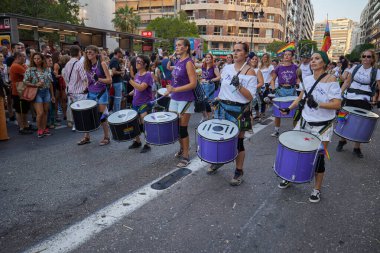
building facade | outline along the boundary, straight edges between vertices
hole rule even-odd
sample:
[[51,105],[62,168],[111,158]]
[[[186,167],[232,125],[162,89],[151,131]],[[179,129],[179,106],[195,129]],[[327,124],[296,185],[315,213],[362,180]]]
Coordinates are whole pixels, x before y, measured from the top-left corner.
[[375,49],[378,55],[380,55],[380,1],[376,0],[369,0],[366,6],[363,10],[361,14],[360,27],[361,31],[360,42],[362,44],[366,43],[370,43],[375,45]]
[[[330,31],[331,39],[331,46],[328,52],[329,57],[334,61],[337,61],[339,58],[339,56],[349,54],[351,51],[351,46],[352,34],[355,27],[354,22],[350,19],[343,18],[341,19],[329,20]],[[313,40],[317,42],[317,47],[320,49],[322,45],[325,30],[326,26],[326,21],[320,23],[316,23],[314,29]]]
[[286,23],[286,38],[285,36],[286,41],[311,40],[312,38],[314,23],[314,10],[310,0],[287,0]]

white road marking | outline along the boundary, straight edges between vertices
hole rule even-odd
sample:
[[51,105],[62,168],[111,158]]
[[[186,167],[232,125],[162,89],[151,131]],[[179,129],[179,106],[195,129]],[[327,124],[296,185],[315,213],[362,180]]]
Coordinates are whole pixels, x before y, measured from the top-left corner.
[[[77,248],[97,234],[124,218],[144,205],[167,191],[170,187],[164,190],[156,190],[151,188],[151,185],[164,177],[177,170],[177,167],[165,175],[158,179],[151,182],[131,193],[117,200],[111,204],[98,211],[81,221],[71,226],[59,233],[26,250],[24,253],[34,253],[38,252],[45,253],[58,253],[69,252]],[[192,159],[190,164],[187,168],[194,172],[203,168],[208,164],[197,158]],[[256,134],[272,123],[266,125],[256,124],[253,129],[254,133],[252,134],[246,134],[246,139],[250,139],[255,134]]]

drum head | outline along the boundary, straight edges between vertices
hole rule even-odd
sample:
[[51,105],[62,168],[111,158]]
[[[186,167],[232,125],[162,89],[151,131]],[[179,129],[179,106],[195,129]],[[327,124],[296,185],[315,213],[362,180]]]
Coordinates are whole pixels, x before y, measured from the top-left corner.
[[161,89],[157,89],[159,90],[157,91],[159,95],[163,96],[167,91],[167,89],[165,88],[159,88]]
[[212,140],[218,141],[221,140],[227,140],[233,138],[237,136],[239,132],[238,126],[232,122],[227,120],[221,119],[213,119],[202,122],[197,128],[197,131],[199,135],[207,139]]
[[136,117],[137,116],[137,112],[133,110],[129,109],[124,109],[126,110],[121,110],[111,114],[108,118],[108,122],[111,124],[117,124],[124,123],[130,121]]
[[285,97],[277,97],[272,100],[275,102],[290,102],[294,101],[297,97],[295,96],[289,96]]
[[354,107],[344,106],[342,109],[350,113],[366,117],[373,118],[379,118],[379,115],[370,111],[363,109]]
[[70,105],[71,109],[78,111],[82,110],[86,110],[90,108],[92,108],[97,105],[97,102],[93,100],[82,100],[75,102]]
[[309,133],[301,131],[291,130],[293,131],[289,131],[282,133],[279,137],[279,142],[286,147],[290,149],[302,152],[308,152],[317,150],[319,147],[321,142],[319,138]]
[[161,123],[170,122],[176,120],[178,117],[176,113],[170,112],[157,112],[146,115],[144,118],[144,121],[150,123]]

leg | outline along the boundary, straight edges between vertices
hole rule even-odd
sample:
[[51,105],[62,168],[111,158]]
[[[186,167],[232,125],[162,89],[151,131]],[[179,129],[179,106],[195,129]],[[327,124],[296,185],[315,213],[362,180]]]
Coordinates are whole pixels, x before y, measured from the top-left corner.
[[191,115],[192,114],[186,113],[185,113],[181,116],[180,121],[180,127],[186,127],[186,133],[185,130],[181,130],[184,132],[181,134],[180,141],[182,143],[181,147],[183,151],[183,157],[185,158],[189,158],[189,138],[187,130],[188,123],[190,119]]
[[355,142],[354,145],[353,154],[357,156],[359,158],[363,158],[364,156],[361,151],[360,144],[361,143]]
[[47,116],[49,111],[50,103],[43,103],[43,110],[42,125],[42,129],[46,129],[47,123]]
[[281,122],[281,119],[277,117],[275,117],[274,123],[275,127],[275,131],[271,134],[271,136],[276,137],[280,136],[279,135],[279,131]]
[[244,131],[242,131],[239,133],[238,140],[238,145],[237,147],[238,151],[238,155],[236,159],[236,167],[234,175],[230,183],[232,186],[236,186],[240,185],[243,181],[243,173],[244,175],[243,168],[245,156],[244,139]]
[[44,111],[43,107],[43,103],[34,103],[34,108],[36,113],[37,127],[39,131],[44,129],[42,124],[43,122],[43,115]]
[[[109,144],[110,140],[109,135],[109,128],[107,120],[105,118],[104,122],[101,122],[101,124],[103,129],[104,137],[100,144],[101,145],[105,145]],[[99,104],[99,112],[104,113],[106,110],[107,109],[107,105],[105,104]]]
[[118,83],[114,83],[113,85],[114,89],[114,97],[113,112],[115,112],[119,111],[121,106],[122,90],[122,82]]
[[63,89],[61,92],[61,97],[60,102],[61,104],[64,117],[64,120],[67,120],[67,96],[65,91]]

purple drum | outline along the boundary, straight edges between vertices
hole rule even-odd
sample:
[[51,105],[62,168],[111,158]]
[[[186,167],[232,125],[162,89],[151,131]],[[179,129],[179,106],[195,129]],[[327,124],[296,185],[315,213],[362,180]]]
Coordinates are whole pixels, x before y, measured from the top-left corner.
[[[280,108],[288,108],[297,97],[295,96],[289,96],[287,97],[277,97],[272,100],[274,105],[276,105]],[[277,107],[275,106],[273,106],[273,116],[279,118],[293,118],[294,115],[296,110],[294,109],[289,112],[290,113],[286,115],[281,113]]]
[[338,115],[346,115],[338,118],[338,122],[334,130],[335,134],[346,139],[357,142],[362,143],[366,143],[370,142],[373,133],[376,128],[379,115],[370,111],[354,107],[344,106]]
[[293,130],[282,133],[279,137],[279,141],[276,158],[274,165],[274,172],[280,177],[285,180],[296,183],[301,183],[310,182],[313,178],[315,171],[315,164],[316,158],[321,142],[319,138],[307,132]]
[[213,164],[223,164],[228,163],[234,160],[238,154],[237,147],[238,138],[239,130],[237,125],[227,120],[221,119],[213,119],[202,122],[197,128],[197,153],[200,159],[206,162]]
[[155,112],[148,115],[144,117],[144,122],[145,134],[146,142],[153,145],[165,145],[174,143],[178,140],[179,132],[179,120],[177,114],[172,112]]

